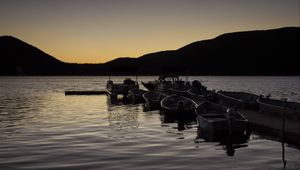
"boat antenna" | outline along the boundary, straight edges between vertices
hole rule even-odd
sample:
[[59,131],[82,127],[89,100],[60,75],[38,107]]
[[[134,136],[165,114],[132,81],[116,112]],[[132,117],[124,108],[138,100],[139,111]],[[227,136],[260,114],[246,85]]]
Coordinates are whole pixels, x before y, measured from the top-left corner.
[[137,72],[135,78],[137,79],[135,81],[137,82],[138,81],[138,77]]
[[[230,113],[233,112],[233,110],[230,108],[228,108],[226,112],[227,112],[226,117],[227,117],[228,127],[228,135],[226,143],[227,141],[226,147],[227,151],[227,155],[229,156],[234,156],[234,149],[232,145],[232,123],[231,125],[232,121],[231,123]],[[235,110],[234,110],[235,113],[237,111]]]
[[186,82],[188,82],[188,75],[186,70],[185,72]]

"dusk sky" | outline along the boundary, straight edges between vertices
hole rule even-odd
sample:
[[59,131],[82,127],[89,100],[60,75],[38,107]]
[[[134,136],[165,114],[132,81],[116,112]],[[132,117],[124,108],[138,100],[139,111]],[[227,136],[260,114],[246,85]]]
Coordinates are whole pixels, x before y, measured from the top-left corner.
[[67,62],[88,63],[98,63],[105,62],[120,57],[137,57],[148,53],[165,50],[174,50],[193,42],[201,40],[213,38],[221,34],[229,32],[263,29],[270,29],[291,26],[300,26],[299,11],[299,0],[0,0],[0,35],[11,35],[37,47],[60,60]]

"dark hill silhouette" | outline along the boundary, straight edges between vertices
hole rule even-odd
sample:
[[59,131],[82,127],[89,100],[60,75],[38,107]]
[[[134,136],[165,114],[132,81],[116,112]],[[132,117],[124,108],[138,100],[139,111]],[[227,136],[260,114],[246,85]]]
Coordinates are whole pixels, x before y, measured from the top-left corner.
[[[300,27],[297,28],[286,28],[263,31],[253,31],[230,33],[219,36],[211,40],[202,41],[193,43],[177,50],[178,52],[178,59],[180,63],[185,63],[186,68],[192,68],[191,72],[195,72],[201,74],[239,74],[243,75],[248,74],[264,74],[268,75],[272,74],[279,75],[295,74],[295,73],[299,74],[299,66],[296,58],[299,56],[300,38]],[[211,66],[218,69],[212,70],[208,69]],[[187,55],[188,60],[181,60]],[[205,65],[199,63],[201,63],[212,63]],[[197,68],[195,63],[199,64]]]
[[2,36],[0,39],[0,56],[1,64],[0,73],[6,75],[20,75],[24,74],[29,75],[48,75],[59,74],[63,67],[64,63],[45,53],[37,48],[22,41],[11,36]]
[[262,31],[250,31],[224,34],[213,39],[195,42],[181,48],[175,51],[159,52],[145,55],[137,59],[133,65],[139,65],[146,73],[150,73],[154,65],[156,70],[160,70],[160,73],[169,68],[174,68],[178,67],[181,70],[185,70],[192,74],[215,75],[295,75],[300,73],[297,58],[299,54],[300,40],[300,27],[289,28],[286,28]]
[[98,75],[102,73],[101,64],[80,64],[64,63],[49,55],[39,49],[16,38],[11,36],[1,36],[0,39],[0,75]]
[[23,71],[27,75],[103,75],[108,74],[117,69],[119,75],[123,69],[125,74],[134,71],[139,74],[152,75],[168,72],[177,72],[198,75],[300,75],[299,65],[297,59],[299,54],[300,40],[300,27],[288,27],[278,29],[229,33],[221,35],[213,39],[195,42],[185,46],[177,50],[156,52],[144,55],[138,58],[128,58],[130,57],[119,58],[103,64],[70,64],[61,62],[32,46],[12,37],[5,36],[0,38],[0,53],[1,65],[0,74],[14,75]]

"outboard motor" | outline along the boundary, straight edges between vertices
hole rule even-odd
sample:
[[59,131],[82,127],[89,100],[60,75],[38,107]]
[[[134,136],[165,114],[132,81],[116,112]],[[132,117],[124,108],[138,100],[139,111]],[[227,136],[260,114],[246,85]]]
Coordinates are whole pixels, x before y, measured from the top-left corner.
[[202,86],[201,82],[197,81],[199,80],[194,80],[192,83],[192,87],[197,88],[203,87]]
[[108,80],[107,83],[106,87],[107,89],[111,87],[113,85],[113,81],[112,80]]
[[236,110],[232,108],[229,108],[226,110],[227,114],[227,118],[230,119],[231,117],[235,115],[236,111]]

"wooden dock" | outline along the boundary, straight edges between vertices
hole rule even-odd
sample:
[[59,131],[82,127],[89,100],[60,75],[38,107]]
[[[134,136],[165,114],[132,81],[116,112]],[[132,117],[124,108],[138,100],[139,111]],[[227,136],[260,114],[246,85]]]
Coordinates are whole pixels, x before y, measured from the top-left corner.
[[237,110],[239,111],[247,118],[250,124],[250,127],[253,131],[264,134],[267,136],[273,137],[279,141],[283,139],[285,143],[288,143],[293,145],[300,146],[300,121],[298,120],[286,118],[285,125],[285,131],[284,136],[283,138],[282,127],[282,117],[278,116],[272,116],[255,111],[245,110]]
[[[276,140],[291,144],[296,146],[300,146],[300,120],[288,118],[285,119],[285,125],[284,136],[282,132],[283,122],[283,120],[281,116],[263,113],[256,111],[242,109],[238,109],[238,111],[242,113],[248,120],[250,125],[250,129],[254,132],[256,132],[263,135],[268,136]],[[108,95],[113,99],[117,99],[117,94],[112,95],[109,91],[105,90],[101,90],[97,91],[65,91],[65,95]]]
[[107,90],[102,90],[98,91],[65,91],[65,95],[104,95],[108,94]]

